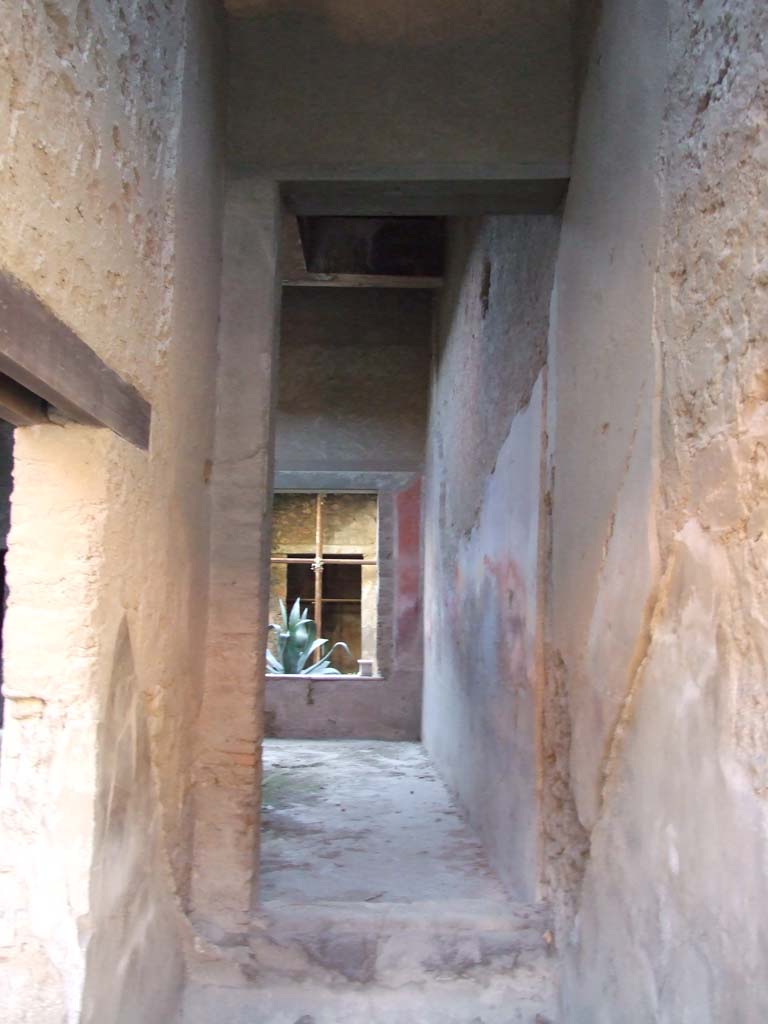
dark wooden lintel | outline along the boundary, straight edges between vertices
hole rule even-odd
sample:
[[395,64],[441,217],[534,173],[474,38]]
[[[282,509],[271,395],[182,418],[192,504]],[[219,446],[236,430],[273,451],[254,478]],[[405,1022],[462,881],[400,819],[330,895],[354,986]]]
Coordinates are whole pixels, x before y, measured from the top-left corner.
[[140,448],[148,448],[152,406],[113,370],[36,296],[11,275],[0,270],[0,372],[34,396],[54,407],[69,418],[81,423],[106,427]]
[[287,287],[332,287],[355,288],[386,288],[430,290],[442,288],[443,281],[442,277],[371,274],[329,274],[307,272],[303,274],[294,274],[283,279],[283,285]]
[[282,182],[281,191],[286,210],[298,216],[451,216],[470,217],[494,214],[520,215],[553,213],[561,207],[568,185],[568,178],[525,178],[521,179],[444,180],[295,180]]
[[18,427],[48,422],[47,403],[4,374],[0,374],[0,419]]

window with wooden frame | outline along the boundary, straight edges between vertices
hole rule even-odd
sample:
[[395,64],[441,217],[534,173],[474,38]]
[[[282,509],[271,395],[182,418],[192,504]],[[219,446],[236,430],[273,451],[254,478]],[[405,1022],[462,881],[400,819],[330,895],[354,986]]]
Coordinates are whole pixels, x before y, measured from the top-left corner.
[[[277,492],[273,507],[270,595],[270,621],[279,622],[281,599],[290,609],[297,599],[316,624],[319,636],[329,640],[324,652],[338,641],[342,641],[350,648],[350,655],[340,648],[333,653],[331,664],[344,674],[358,673],[360,661],[375,664],[378,591],[378,499],[375,493],[345,492]],[[314,657],[317,661],[324,653],[319,650]]]

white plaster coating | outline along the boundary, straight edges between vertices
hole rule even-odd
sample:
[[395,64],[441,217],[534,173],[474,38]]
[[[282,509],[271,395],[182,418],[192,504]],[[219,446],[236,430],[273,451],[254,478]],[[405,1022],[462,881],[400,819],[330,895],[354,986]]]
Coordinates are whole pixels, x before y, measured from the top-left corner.
[[[218,278],[218,110],[213,87],[219,37],[215,12],[203,2],[160,7],[149,0],[135,4],[5,4],[0,24],[3,138],[0,246],[6,267],[41,295],[102,357],[153,401],[154,413],[150,453],[139,453],[105,432],[59,424],[18,430],[9,561],[10,608],[5,641],[8,720],[0,792],[2,804],[3,951],[0,955],[0,1016],[6,1024],[166,1021],[174,1011],[182,981],[182,914],[189,860],[189,760],[205,630],[208,520],[204,465],[210,451],[213,398],[203,385],[214,373]],[[118,706],[125,731],[109,715]]]
[[[0,991],[3,1020],[28,1022],[38,1013],[42,1021],[60,1024],[79,1018],[85,967],[75,920],[88,914],[89,872],[93,842],[92,809],[95,784],[98,707],[95,692],[100,667],[98,653],[90,637],[98,619],[97,586],[104,555],[99,555],[105,515],[106,483],[103,460],[105,435],[96,437],[81,427],[58,430],[33,428],[18,432],[15,478],[14,517],[9,563],[12,594],[5,636],[5,672],[6,718],[2,756],[2,916],[7,926]],[[45,664],[40,664],[38,643],[27,643],[41,629],[38,595],[42,588],[58,594],[62,574],[67,580],[65,607],[48,609]],[[75,504],[60,500],[66,492],[60,458],[77,458],[80,468]],[[42,557],[22,574],[13,563],[23,550],[24,538]],[[44,530],[40,521],[40,501],[47,512]],[[52,856],[59,841],[62,845],[62,858]]]

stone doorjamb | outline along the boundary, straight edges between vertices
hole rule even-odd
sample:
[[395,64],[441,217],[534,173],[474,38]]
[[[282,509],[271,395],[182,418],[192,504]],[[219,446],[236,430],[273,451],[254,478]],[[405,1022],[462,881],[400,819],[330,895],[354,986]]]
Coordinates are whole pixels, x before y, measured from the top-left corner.
[[195,810],[191,918],[204,937],[221,944],[239,943],[247,933],[257,885],[261,751],[263,722],[264,653],[266,640],[276,361],[280,304],[279,249],[281,211],[278,188],[272,181],[246,179],[229,181],[225,203],[221,311],[219,332],[215,453],[211,470],[210,596],[205,690],[200,721],[195,774]]

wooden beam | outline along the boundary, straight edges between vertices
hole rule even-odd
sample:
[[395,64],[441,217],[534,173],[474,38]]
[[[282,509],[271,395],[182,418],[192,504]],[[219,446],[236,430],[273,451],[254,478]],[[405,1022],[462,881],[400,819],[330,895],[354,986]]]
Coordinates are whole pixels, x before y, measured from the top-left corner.
[[77,422],[109,428],[138,447],[146,449],[149,443],[151,405],[112,369],[35,295],[9,274],[0,269],[0,372]]
[[340,274],[308,273],[297,274],[284,278],[282,284],[287,287],[330,287],[363,288],[440,289],[444,280],[440,277],[409,276],[403,275]]
[[[317,637],[322,637],[323,615],[322,601],[323,597],[323,577],[324,573],[323,556],[323,530],[325,493],[318,493],[316,497],[315,561],[313,565],[313,570],[315,575],[314,598],[314,617]],[[318,662],[322,656],[319,648],[313,656],[313,661]]]
[[28,426],[48,422],[47,407],[45,402],[4,374],[0,374],[0,419],[18,427]]
[[294,215],[283,213],[281,248],[281,259],[282,277],[287,278],[303,275],[307,272],[307,268],[297,219]]
[[286,209],[298,216],[346,215],[351,216],[478,216],[492,214],[522,215],[553,213],[561,207],[568,185],[568,178],[552,178],[461,180],[381,180],[319,180],[283,181],[281,191]]

